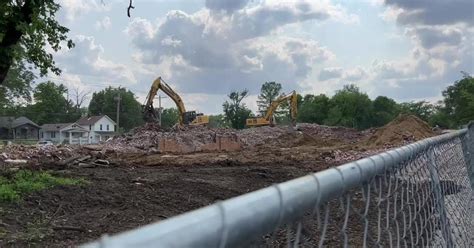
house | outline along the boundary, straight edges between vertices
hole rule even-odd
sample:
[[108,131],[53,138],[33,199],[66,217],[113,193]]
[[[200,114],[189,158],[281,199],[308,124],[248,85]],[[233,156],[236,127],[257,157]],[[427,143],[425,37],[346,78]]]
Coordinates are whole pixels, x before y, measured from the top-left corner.
[[73,123],[67,123],[45,124],[41,126],[40,137],[41,140],[45,141],[49,140],[56,143],[83,144],[100,143],[98,142],[104,141],[115,135],[116,127],[116,123],[106,115],[99,116],[83,117]]
[[24,140],[39,140],[39,134],[40,126],[35,123],[29,119],[25,117],[19,117],[17,118],[9,116],[0,117],[0,139]]
[[41,126],[40,134],[40,138],[43,142],[48,140],[55,143],[84,144],[88,143],[88,138],[89,131],[83,128],[76,123],[59,123],[55,124],[45,124]]
[[102,115],[98,116],[83,117],[75,122],[83,128],[89,130],[89,143],[97,143],[102,141],[106,141],[108,139],[112,137],[116,134],[117,128],[116,123],[111,118],[106,115]]

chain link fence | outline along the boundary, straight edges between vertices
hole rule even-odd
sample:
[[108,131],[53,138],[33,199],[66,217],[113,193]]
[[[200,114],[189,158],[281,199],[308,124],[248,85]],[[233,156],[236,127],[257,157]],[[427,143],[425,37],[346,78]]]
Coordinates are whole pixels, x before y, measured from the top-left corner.
[[474,247],[474,200],[473,196],[474,128],[469,128],[417,142],[406,146],[260,190],[234,198],[157,223],[111,237],[105,236],[98,241],[84,245],[83,247],[276,247],[394,247]]

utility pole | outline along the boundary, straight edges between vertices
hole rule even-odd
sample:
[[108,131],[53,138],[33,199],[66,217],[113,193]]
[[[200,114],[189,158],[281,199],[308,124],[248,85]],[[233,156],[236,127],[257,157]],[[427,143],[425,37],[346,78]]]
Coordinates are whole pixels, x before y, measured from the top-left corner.
[[117,130],[115,131],[119,132],[120,129],[118,128],[120,127],[119,124],[119,119],[120,107],[120,103],[121,99],[120,92],[119,92],[118,96],[114,97],[114,100],[118,101],[117,102],[116,112],[116,116]]
[[158,115],[159,119],[159,126],[161,127],[162,122],[161,119],[162,114],[161,99],[161,95],[158,95],[159,101]]

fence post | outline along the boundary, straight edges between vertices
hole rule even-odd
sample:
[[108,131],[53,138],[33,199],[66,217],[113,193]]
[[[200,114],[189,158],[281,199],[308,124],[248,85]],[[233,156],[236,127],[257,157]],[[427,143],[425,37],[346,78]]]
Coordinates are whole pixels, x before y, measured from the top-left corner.
[[432,188],[434,192],[434,196],[437,204],[436,209],[439,211],[440,227],[442,235],[446,242],[446,247],[454,247],[454,246],[451,234],[452,233],[446,213],[445,206],[444,195],[441,188],[438,172],[438,167],[436,161],[434,146],[433,146],[428,150],[429,154],[429,158],[428,165],[431,179],[432,183]]
[[474,121],[470,121],[468,125],[466,134],[462,140],[462,147],[466,165],[467,169],[468,176],[470,180],[470,184],[472,189],[474,190],[474,156],[473,158],[474,150]]

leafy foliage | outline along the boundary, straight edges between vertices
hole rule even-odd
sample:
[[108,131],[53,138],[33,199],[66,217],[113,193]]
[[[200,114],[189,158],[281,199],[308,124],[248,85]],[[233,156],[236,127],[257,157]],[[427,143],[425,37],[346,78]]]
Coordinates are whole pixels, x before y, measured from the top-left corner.
[[41,75],[46,75],[49,70],[58,75],[61,71],[56,66],[52,54],[44,47],[49,47],[55,51],[60,50],[64,44],[70,49],[74,46],[73,42],[66,35],[69,29],[63,26],[58,23],[55,16],[60,7],[54,0],[38,0],[8,1],[9,0],[0,2],[0,10],[2,14],[0,21],[0,83],[4,82],[9,69],[13,64],[25,61],[39,70]]
[[382,126],[386,124],[395,118],[398,114],[400,112],[398,104],[392,99],[385,96],[378,96],[373,102],[373,115],[372,126],[376,126],[377,127]]
[[229,100],[224,102],[223,107],[224,114],[225,116],[225,120],[230,123],[230,126],[237,129],[241,129],[245,127],[246,120],[251,114],[251,110],[246,107],[241,101],[247,96],[248,92],[246,89],[242,91],[237,91],[231,92],[228,96]]
[[412,114],[417,116],[423,120],[425,121],[429,121],[431,115],[435,113],[435,106],[432,104],[426,101],[420,101],[416,102],[411,102],[401,103],[400,105],[400,109],[401,113]]
[[114,97],[118,97],[120,95],[121,99],[120,104],[120,120],[119,124],[122,129],[129,130],[143,124],[143,121],[141,109],[141,105],[136,99],[134,94],[130,91],[120,87],[116,88],[111,87],[107,87],[107,88],[98,92],[94,92],[91,100],[89,106],[89,115],[106,115],[116,121],[116,115],[117,103]]
[[299,105],[298,114],[298,121],[303,122],[322,124],[327,117],[328,116],[330,99],[326,95],[322,94],[316,96],[309,94],[304,96],[304,97]]
[[161,126],[165,128],[170,128],[176,124],[177,123],[178,123],[179,116],[179,112],[177,108],[165,108],[167,109],[163,109],[163,111],[161,115]]
[[73,102],[67,98],[68,90],[63,84],[58,85],[52,82],[49,81],[38,84],[33,91],[33,95],[35,102],[35,104],[27,106],[24,109],[25,115],[32,120],[39,124],[52,123],[62,123],[73,122],[80,118],[81,114],[79,110],[75,108]]
[[282,88],[281,84],[274,82],[265,82],[261,87],[260,95],[258,97],[257,103],[259,112],[261,116],[264,116],[267,111],[268,108],[271,104],[277,97],[281,95],[281,92]]
[[367,128],[371,126],[372,110],[373,112],[372,102],[367,94],[360,92],[359,88],[354,85],[345,85],[342,90],[340,90],[330,99],[330,108],[325,123],[329,125],[336,125],[356,128],[361,129]]
[[446,112],[450,113],[454,125],[460,125],[468,123],[470,120],[474,120],[474,78],[469,75],[465,74],[461,80],[455,82],[454,85],[448,87],[443,93]]

